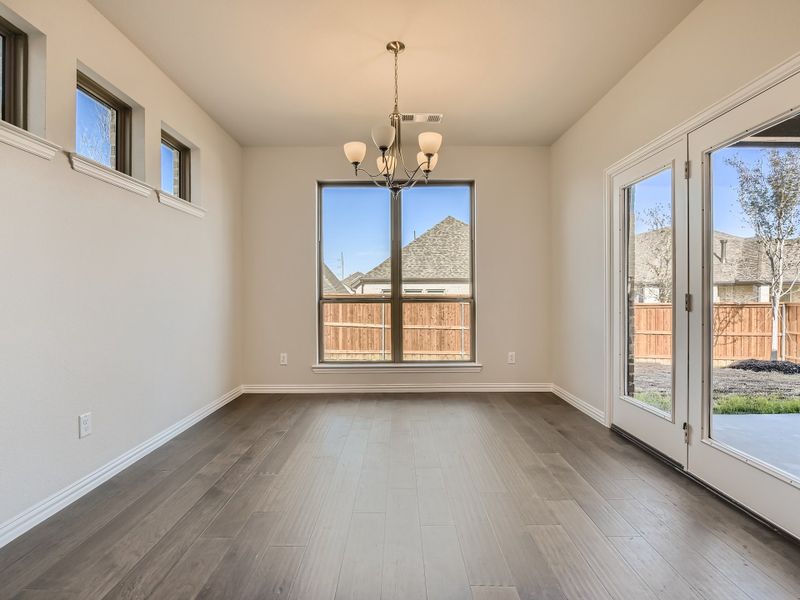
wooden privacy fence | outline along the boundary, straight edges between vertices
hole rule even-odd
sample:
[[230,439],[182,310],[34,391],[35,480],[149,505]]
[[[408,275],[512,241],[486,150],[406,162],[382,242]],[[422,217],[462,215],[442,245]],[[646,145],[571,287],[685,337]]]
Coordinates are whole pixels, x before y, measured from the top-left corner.
[[[471,355],[471,311],[469,302],[425,302],[421,303],[404,303],[403,308],[403,336],[404,360],[426,360],[433,361],[468,360]],[[325,303],[322,307],[324,356],[326,360],[391,360],[391,312],[389,303]]]
[[[719,303],[714,305],[714,345],[713,358],[717,366],[745,359],[769,359],[771,351],[772,322],[771,305],[766,303]],[[667,361],[671,358],[672,338],[672,304],[634,304],[634,357],[638,360]],[[785,303],[780,305],[778,359],[800,363],[800,303]]]

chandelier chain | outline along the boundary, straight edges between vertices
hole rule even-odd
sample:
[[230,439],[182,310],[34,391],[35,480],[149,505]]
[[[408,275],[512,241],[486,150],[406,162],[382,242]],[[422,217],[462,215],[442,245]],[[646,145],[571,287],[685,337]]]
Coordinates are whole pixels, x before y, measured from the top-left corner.
[[394,112],[397,113],[399,112],[398,105],[399,107],[398,100],[398,53],[396,50],[394,53],[394,92],[395,90],[394,99]]

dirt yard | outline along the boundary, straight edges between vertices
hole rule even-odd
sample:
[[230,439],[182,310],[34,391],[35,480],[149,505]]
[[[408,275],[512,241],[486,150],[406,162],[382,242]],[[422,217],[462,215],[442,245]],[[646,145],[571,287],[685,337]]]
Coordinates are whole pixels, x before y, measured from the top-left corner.
[[[800,397],[800,375],[771,372],[757,372],[726,368],[713,368],[713,381],[715,395],[730,394],[755,395],[778,395],[788,397]],[[648,363],[637,363],[635,367],[635,376],[637,389],[664,393],[668,393],[671,385],[671,368],[667,365]]]

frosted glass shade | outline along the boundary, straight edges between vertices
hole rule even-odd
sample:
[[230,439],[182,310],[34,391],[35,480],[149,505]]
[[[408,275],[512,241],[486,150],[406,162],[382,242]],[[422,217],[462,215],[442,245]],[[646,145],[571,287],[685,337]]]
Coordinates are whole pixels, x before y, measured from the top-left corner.
[[387,165],[388,167],[388,174],[393,175],[395,168],[395,158],[392,156],[388,156],[384,157],[380,156],[376,158],[376,164],[380,175],[387,175]]
[[395,138],[395,130],[393,126],[389,125],[378,125],[373,127],[371,132],[373,141],[379,150],[384,151],[388,149],[392,144]]
[[438,152],[442,143],[442,135],[436,132],[424,132],[419,134],[418,138],[420,149],[425,155],[432,155]]
[[348,162],[355,164],[360,164],[364,160],[366,153],[366,144],[358,141],[352,141],[344,144],[343,148]]
[[430,159],[430,165],[428,165],[428,157],[422,152],[418,152],[417,157],[418,165],[426,172],[432,171],[436,166],[438,162],[438,154],[434,154]]

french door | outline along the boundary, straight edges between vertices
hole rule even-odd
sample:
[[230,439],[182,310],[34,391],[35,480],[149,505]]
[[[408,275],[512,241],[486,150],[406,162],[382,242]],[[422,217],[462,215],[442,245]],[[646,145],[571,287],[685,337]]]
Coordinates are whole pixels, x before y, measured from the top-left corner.
[[651,446],[701,480],[763,518],[800,538],[800,73],[772,87],[688,133],[682,140],[615,175],[612,181],[613,273],[613,425]]
[[800,374],[792,372],[800,361],[798,316],[800,291],[800,75],[795,75],[688,134],[690,218],[690,291],[698,300],[696,310],[690,313],[689,358],[689,423],[691,428],[688,467],[693,474],[796,537],[800,537],[800,418],[796,406],[800,401]]
[[643,441],[682,467],[686,467],[687,451],[683,429],[687,413],[687,370],[686,351],[688,324],[685,303],[688,280],[687,239],[687,189],[684,171],[686,144],[681,141],[617,174],[612,181],[614,201],[612,215],[617,232],[613,252],[616,267],[613,306],[616,324],[614,341],[617,364],[614,374],[613,423],[619,428]]

